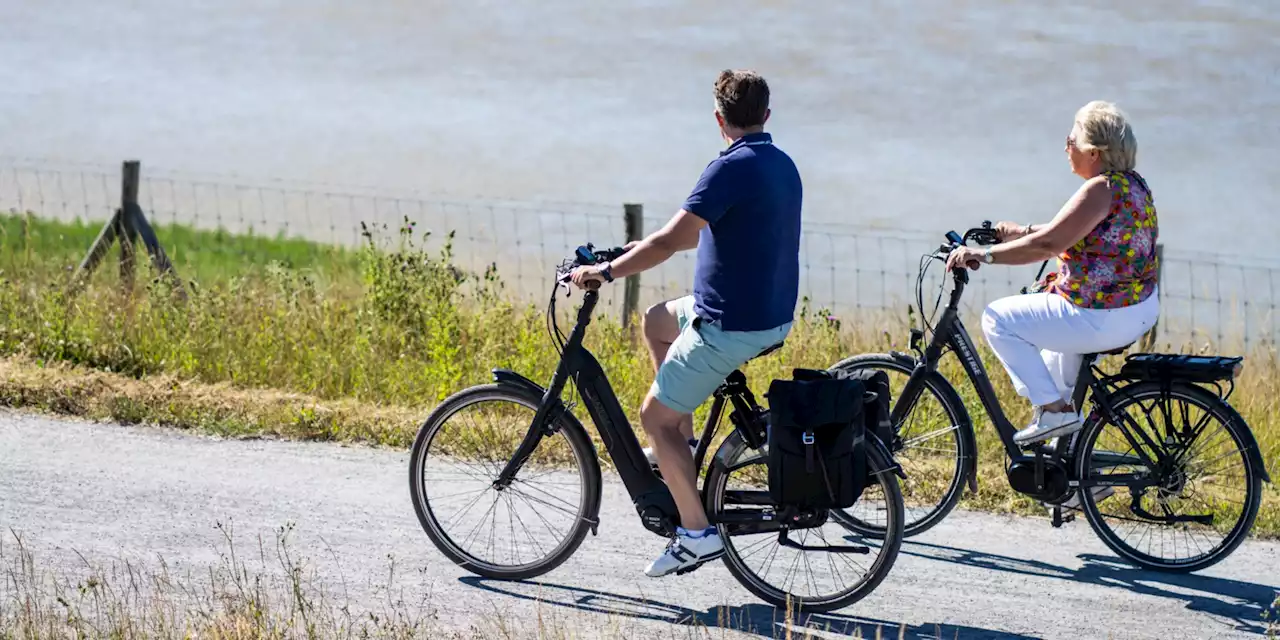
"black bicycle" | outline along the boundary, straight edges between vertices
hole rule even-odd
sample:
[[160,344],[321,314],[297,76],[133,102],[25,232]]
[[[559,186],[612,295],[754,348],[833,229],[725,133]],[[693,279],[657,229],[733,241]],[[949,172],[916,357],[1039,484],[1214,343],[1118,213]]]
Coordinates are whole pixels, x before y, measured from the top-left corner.
[[[1256,440],[1243,418],[1227,403],[1243,358],[1143,353],[1129,355],[1117,373],[1107,374],[1095,364],[1099,355],[1120,355],[1130,347],[1085,356],[1074,391],[1073,406],[1083,410],[1086,392],[1090,402],[1083,428],[1070,436],[1022,447],[1012,441],[1016,430],[1004,413],[976,349],[959,316],[959,304],[969,277],[967,268],[952,271],[953,290],[935,327],[911,328],[910,347],[915,355],[898,352],[860,355],[843,360],[828,370],[836,373],[872,369],[889,373],[894,399],[890,419],[895,432],[889,451],[905,472],[906,536],[927,532],[956,507],[965,486],[977,492],[977,447],[973,424],[957,389],[937,370],[946,353],[955,353],[1004,445],[1008,483],[1015,491],[1038,500],[1052,511],[1052,526],[1059,527],[1082,509],[1091,527],[1112,551],[1144,568],[1187,573],[1211,566],[1230,554],[1247,537],[1259,509],[1263,481],[1271,482]],[[989,222],[962,235],[948,231],[946,244],[922,258],[916,286],[916,307],[922,311],[925,273],[930,263],[944,261],[953,248],[971,241],[988,246],[999,241]],[[878,534],[878,527],[846,512],[834,517],[867,535]],[[926,330],[933,332],[927,347],[920,349]]]
[[[554,303],[572,267],[618,258],[623,249],[596,251],[588,244],[559,266],[547,313],[548,329],[562,357],[547,388],[505,368],[493,370],[494,383],[468,388],[444,400],[421,425],[410,454],[410,487],[414,509],[427,535],[443,554],[475,574],[494,579],[524,579],[550,572],[573,554],[588,533],[597,534],[602,484],[597,452],[585,429],[561,394],[572,379],[646,530],[671,538],[680,519],[669,489],[650,466],[603,369],[582,343],[600,294],[586,290],[574,327],[566,339],[558,326]],[[700,491],[710,521],[717,525],[725,545],[724,562],[736,579],[755,595],[774,605],[827,611],[847,606],[870,594],[892,569],[903,538],[903,503],[898,481],[900,473],[882,442],[867,434],[868,486],[848,512],[873,525],[878,535],[867,537],[830,519],[831,510],[774,505],[767,490],[766,439],[768,411],[758,405],[741,371],[734,371],[717,390],[695,456],[695,469],[703,469],[704,458],[726,411],[733,427],[710,460]]]

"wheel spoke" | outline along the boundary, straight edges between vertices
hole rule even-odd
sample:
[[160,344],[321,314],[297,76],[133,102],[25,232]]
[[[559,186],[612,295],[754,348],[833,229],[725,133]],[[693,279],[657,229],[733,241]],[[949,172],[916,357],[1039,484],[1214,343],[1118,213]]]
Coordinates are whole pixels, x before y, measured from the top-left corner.
[[455,561],[486,577],[520,577],[536,575],[562,562],[581,541],[587,526],[588,491],[594,491],[598,500],[599,487],[590,483],[582,465],[595,453],[583,434],[564,428],[540,441],[517,479],[500,490],[494,482],[531,424],[539,399],[498,385],[489,385],[455,396],[458,400],[429,421],[414,448],[415,481],[413,488],[425,532]]
[[[1115,479],[1121,467],[1110,464],[1118,447],[1106,447],[1106,453],[1095,460],[1095,451],[1101,452],[1104,439],[1127,441],[1131,452],[1140,456],[1153,455],[1160,462],[1153,467],[1129,472],[1150,474],[1151,487],[1127,489],[1132,495],[1110,501],[1107,512],[1085,510],[1105,543],[1123,556],[1144,566],[1204,568],[1218,561],[1249,532],[1244,524],[1252,521],[1258,507],[1258,479],[1247,473],[1248,461],[1235,430],[1248,427],[1223,417],[1217,397],[1175,388],[1164,394],[1154,385],[1119,393],[1112,410],[1120,424],[1100,424],[1080,447],[1088,463],[1087,475]],[[1206,515],[1213,517],[1211,524],[1168,519]],[[1156,515],[1156,519],[1134,513],[1132,496],[1139,496],[1140,511]],[[1131,413],[1135,409],[1150,426],[1141,426]],[[1155,434],[1157,442],[1144,434]]]
[[[856,506],[866,506],[878,500],[890,500],[893,505],[881,526],[889,535],[885,541],[875,540],[847,542],[855,537],[844,533],[845,529],[858,533],[847,521],[833,518],[816,527],[791,529],[787,534],[790,543],[811,549],[780,545],[777,533],[737,535],[721,530],[725,545],[726,563],[737,578],[752,591],[779,605],[789,598],[794,602],[821,603],[825,606],[845,606],[865,596],[887,573],[892,565],[901,543],[903,527],[901,493],[886,488],[897,484],[896,476],[876,473]],[[730,472],[722,468],[713,469],[706,480],[714,517],[724,512],[730,495],[738,495],[735,488],[759,474],[764,468],[762,461],[753,468],[742,466]],[[827,547],[852,547],[863,545],[868,549],[867,555],[828,550]],[[834,536],[827,536],[825,527],[832,527]],[[868,567],[858,564],[859,560],[870,560]]]

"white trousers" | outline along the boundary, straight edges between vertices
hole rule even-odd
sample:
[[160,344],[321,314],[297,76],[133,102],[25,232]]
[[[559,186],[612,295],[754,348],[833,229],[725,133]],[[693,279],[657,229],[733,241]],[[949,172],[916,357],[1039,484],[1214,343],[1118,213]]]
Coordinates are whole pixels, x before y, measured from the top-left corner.
[[1084,354],[1101,352],[1127,346],[1145,334],[1155,323],[1159,314],[1158,292],[1154,292],[1146,300],[1136,305],[1115,309],[1085,309],[1072,304],[1060,295],[1045,293],[1011,296],[994,301],[985,310],[982,317],[982,329],[989,344],[1010,375],[1019,395],[1027,398],[1036,406],[1050,405],[1058,401],[1070,402]]

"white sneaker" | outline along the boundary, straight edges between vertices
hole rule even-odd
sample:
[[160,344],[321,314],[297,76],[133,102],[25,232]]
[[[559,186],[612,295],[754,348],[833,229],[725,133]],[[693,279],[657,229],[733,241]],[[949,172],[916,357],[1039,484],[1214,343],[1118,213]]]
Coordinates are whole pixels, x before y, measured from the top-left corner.
[[[647,447],[642,449],[643,452],[648,462],[652,466],[657,465],[657,461],[656,456],[652,447]],[[696,451],[698,440],[694,438],[688,439],[691,455],[696,455]]]
[[714,526],[694,534],[678,526],[677,536],[672,539],[663,553],[646,568],[645,574],[650,577],[659,577],[674,573],[684,573],[694,570],[706,562],[723,556],[724,550],[723,543]]
[[1083,427],[1083,422],[1080,415],[1074,412],[1051,412],[1036,408],[1032,424],[1014,434],[1014,443],[1022,445],[1029,444],[1075,433]]

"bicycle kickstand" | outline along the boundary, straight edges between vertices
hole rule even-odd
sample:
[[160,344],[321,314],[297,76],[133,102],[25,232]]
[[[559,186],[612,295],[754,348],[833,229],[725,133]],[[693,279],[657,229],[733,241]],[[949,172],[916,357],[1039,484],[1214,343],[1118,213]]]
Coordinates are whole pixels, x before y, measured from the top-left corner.
[[1063,508],[1059,505],[1052,506],[1052,518],[1051,523],[1054,528],[1060,528],[1065,523],[1073,522],[1075,518],[1075,512],[1068,512],[1064,518],[1063,513]]

